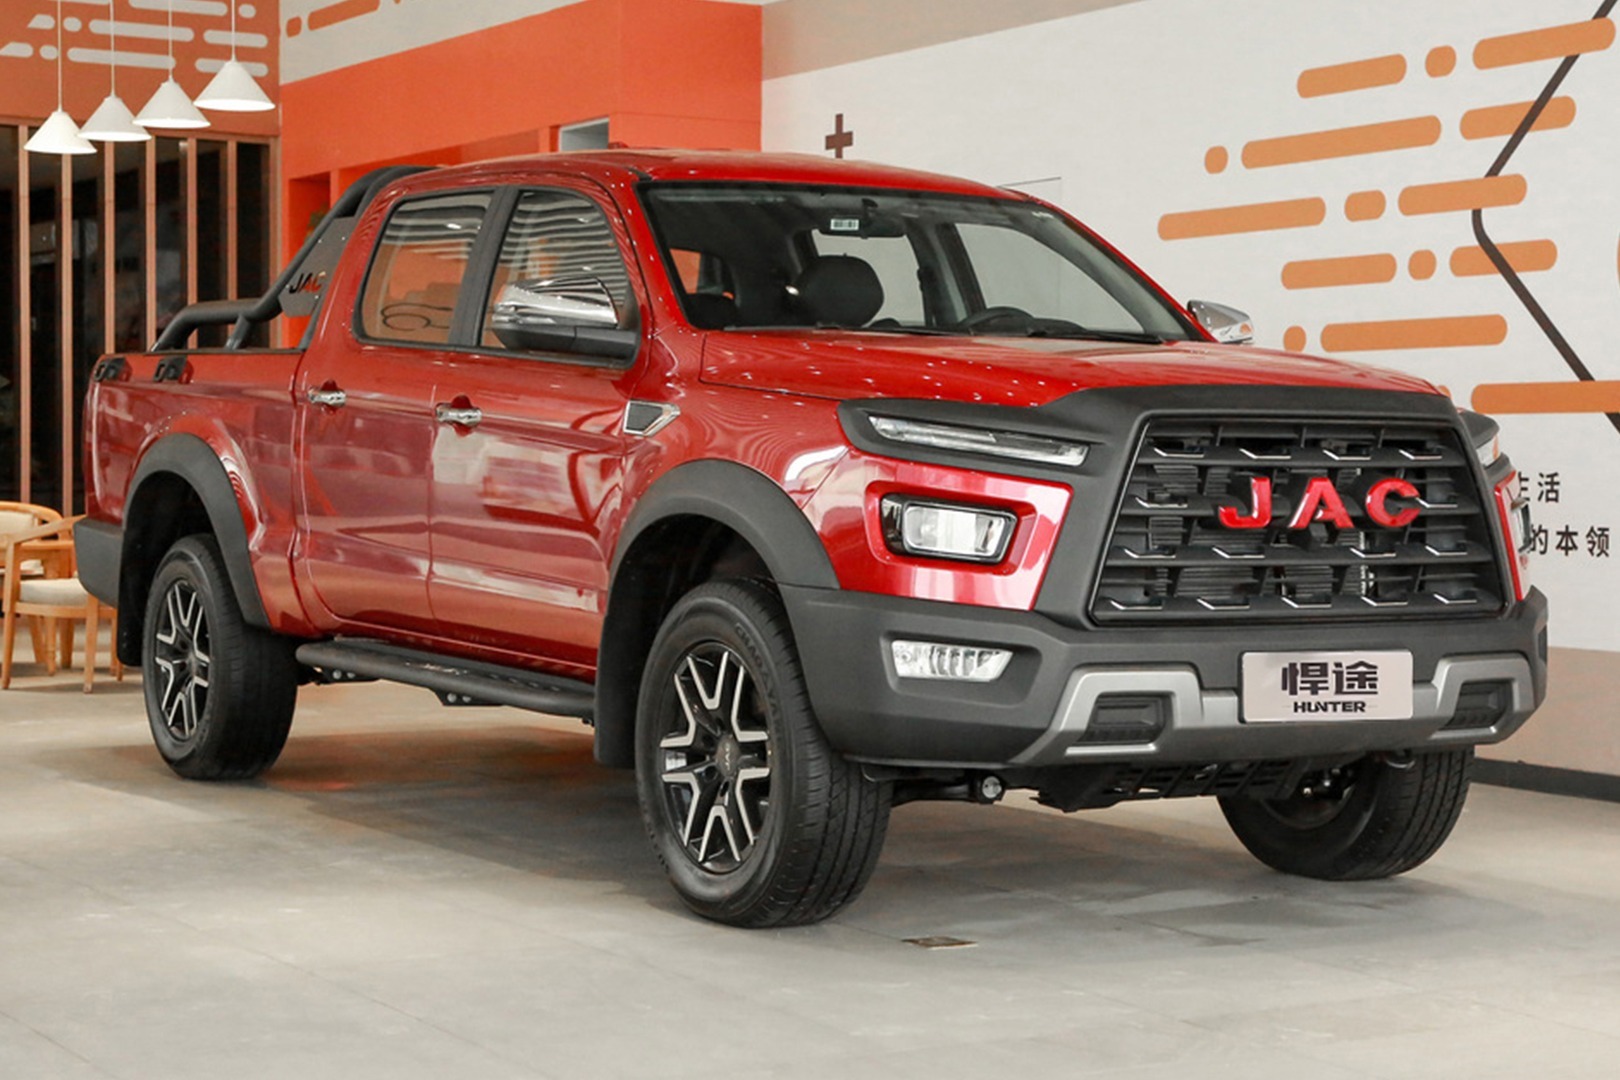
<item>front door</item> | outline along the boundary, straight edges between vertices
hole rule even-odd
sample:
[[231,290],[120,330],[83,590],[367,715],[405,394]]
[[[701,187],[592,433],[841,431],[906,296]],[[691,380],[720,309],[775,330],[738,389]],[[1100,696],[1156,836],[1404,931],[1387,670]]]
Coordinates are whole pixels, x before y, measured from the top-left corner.
[[434,395],[439,417],[433,442],[431,603],[442,633],[479,645],[523,653],[542,652],[587,674],[595,662],[607,597],[609,552],[602,532],[620,504],[623,447],[622,418],[635,379],[632,362],[581,352],[553,352],[501,319],[518,297],[542,294],[562,283],[607,293],[620,330],[634,326],[637,308],[616,228],[617,217],[585,192],[546,188],[518,191],[470,349],[445,363]]

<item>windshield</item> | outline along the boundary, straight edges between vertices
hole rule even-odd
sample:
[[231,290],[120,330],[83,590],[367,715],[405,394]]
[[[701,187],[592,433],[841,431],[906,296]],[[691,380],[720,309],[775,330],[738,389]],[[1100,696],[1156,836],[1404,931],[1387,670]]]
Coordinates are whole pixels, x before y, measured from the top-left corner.
[[642,186],[643,198],[689,320],[700,328],[806,327],[985,336],[1081,337],[1152,341],[1195,338],[1187,320],[1139,276],[1055,212],[1020,200],[923,194],[874,189],[748,184],[667,183]]

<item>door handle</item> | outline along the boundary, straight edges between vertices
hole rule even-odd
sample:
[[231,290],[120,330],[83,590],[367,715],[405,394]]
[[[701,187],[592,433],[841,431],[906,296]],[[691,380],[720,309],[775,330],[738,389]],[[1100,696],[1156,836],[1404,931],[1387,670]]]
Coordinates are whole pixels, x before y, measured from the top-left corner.
[[311,404],[332,409],[342,408],[346,403],[346,392],[329,383],[319,388],[311,387],[307,392],[306,397]]
[[481,409],[468,405],[464,406],[438,402],[435,409],[435,415],[438,422],[464,428],[475,428],[484,418]]

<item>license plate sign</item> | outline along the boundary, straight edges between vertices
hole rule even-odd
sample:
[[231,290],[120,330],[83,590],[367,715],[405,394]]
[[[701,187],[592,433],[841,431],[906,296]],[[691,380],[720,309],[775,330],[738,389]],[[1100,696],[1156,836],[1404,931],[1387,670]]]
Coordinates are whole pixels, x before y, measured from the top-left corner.
[[1354,652],[1311,652],[1245,653],[1242,660],[1243,717],[1247,721],[1282,722],[1369,719],[1406,719],[1412,716],[1412,655],[1405,651],[1362,651]]

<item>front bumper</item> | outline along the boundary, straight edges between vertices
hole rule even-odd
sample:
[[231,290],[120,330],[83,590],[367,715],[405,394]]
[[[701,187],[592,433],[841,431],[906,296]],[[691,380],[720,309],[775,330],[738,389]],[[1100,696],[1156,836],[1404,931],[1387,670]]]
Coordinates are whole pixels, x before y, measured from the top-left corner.
[[[1098,630],[1070,628],[1040,614],[907,599],[851,591],[782,586],[813,705],[832,747],[857,760],[901,766],[998,769],[1103,762],[1221,763],[1472,745],[1500,741],[1518,729],[1546,694],[1546,598],[1537,590],[1501,618],[1348,624]],[[1400,720],[1335,719],[1281,723],[1245,723],[1240,714],[1240,669],[1244,652],[1363,650],[1407,649],[1413,655],[1414,717]],[[999,680],[982,684],[899,678],[892,665],[890,641],[914,639],[1010,649],[1014,656]],[[1159,718],[1160,726],[1146,742],[1100,742],[1086,737],[1102,704],[1129,700]],[[1493,687],[1501,708],[1478,726],[1457,726],[1460,698]]]

